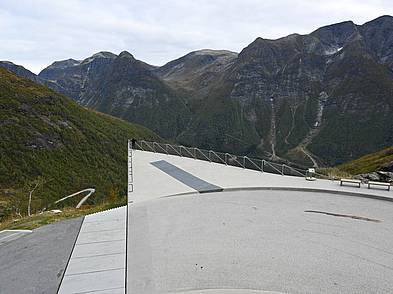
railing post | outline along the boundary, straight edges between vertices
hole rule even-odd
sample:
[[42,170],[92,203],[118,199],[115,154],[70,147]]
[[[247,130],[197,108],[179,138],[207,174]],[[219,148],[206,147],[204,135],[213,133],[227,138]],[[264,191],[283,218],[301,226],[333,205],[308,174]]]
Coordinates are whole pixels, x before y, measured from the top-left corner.
[[194,159],[196,159],[196,152],[197,148],[195,146],[194,151]]
[[246,157],[248,156],[243,156],[243,168],[245,168],[246,164]]
[[225,158],[224,156],[225,160],[225,164],[228,165],[227,160],[227,154],[229,153],[225,153]]
[[212,162],[211,157],[211,150],[208,151],[209,157],[209,161]]
[[264,172],[264,170],[265,160],[262,160],[262,165],[261,163],[262,170],[260,171]]
[[285,164],[281,165],[281,175],[284,176],[284,169],[285,165],[283,165]]
[[181,158],[182,156],[182,151],[181,153],[182,147],[181,145],[180,148],[180,153],[179,151]]

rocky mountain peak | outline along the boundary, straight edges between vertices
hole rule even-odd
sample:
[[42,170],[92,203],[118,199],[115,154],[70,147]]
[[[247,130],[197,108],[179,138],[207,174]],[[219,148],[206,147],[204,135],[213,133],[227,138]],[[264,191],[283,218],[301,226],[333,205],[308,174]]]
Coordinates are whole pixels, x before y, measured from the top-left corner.
[[0,63],[10,65],[15,65],[13,62],[9,61],[0,61]]
[[370,26],[375,25],[379,26],[389,24],[389,25],[393,25],[393,16],[388,15],[384,15],[365,23],[363,26]]
[[227,50],[222,50],[204,49],[200,49],[202,50],[197,50],[190,53],[188,54],[191,55],[197,56],[199,55],[203,55],[220,56],[224,55],[233,56],[237,56],[237,54],[238,53]]
[[121,58],[128,58],[134,60],[135,60],[134,56],[130,53],[127,51],[122,51],[119,55],[118,57]]
[[80,60],[70,59],[65,59],[67,60],[56,61],[52,63],[49,67],[55,69],[64,69],[68,67],[79,65],[81,62]]
[[342,48],[348,40],[353,35],[357,33],[357,26],[351,21],[346,21],[339,23],[322,27],[311,33],[310,35],[315,37],[319,39],[325,46],[333,48],[333,47]]
[[359,29],[365,41],[365,43],[368,48],[380,62],[386,65],[393,71],[393,17],[391,16],[385,15],[366,23],[359,27]]
[[[221,50],[203,49],[201,50],[193,51],[154,70],[155,73],[161,78],[169,83],[175,88],[182,87],[188,89],[198,89],[202,91],[213,81],[215,77],[226,69],[236,60],[238,53],[226,50]],[[202,93],[195,94],[200,97]]]
[[103,59],[109,60],[114,59],[118,56],[110,52],[105,51],[101,51],[94,54],[90,57],[87,58],[80,63],[83,64],[87,64],[92,62],[96,60],[105,60]]
[[98,52],[92,55],[92,57],[97,58],[109,58],[113,59],[116,58],[116,54],[106,51],[102,51]]

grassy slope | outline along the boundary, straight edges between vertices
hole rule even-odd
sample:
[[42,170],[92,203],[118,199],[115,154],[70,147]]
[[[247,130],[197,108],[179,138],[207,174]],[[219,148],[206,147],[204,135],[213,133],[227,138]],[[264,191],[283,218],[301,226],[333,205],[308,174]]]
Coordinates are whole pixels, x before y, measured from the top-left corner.
[[[159,139],[157,135],[147,129],[137,125],[127,123],[115,118],[88,110],[81,107],[69,99],[31,81],[18,77],[0,67],[0,200],[5,202],[20,192],[21,197],[25,197],[28,184],[40,177],[44,179],[44,183],[34,193],[33,209],[39,209],[66,195],[88,187],[95,187],[97,191],[93,198],[95,202],[103,202],[110,191],[116,191],[116,194],[125,194],[127,173],[126,175],[127,138]],[[5,195],[6,190],[11,191]],[[22,206],[21,211],[26,212]]]
[[78,209],[71,207],[64,208],[61,213],[55,214],[47,212],[40,214],[35,214],[30,217],[25,217],[13,219],[9,218],[6,220],[0,223],[0,231],[5,229],[20,230],[32,230],[37,228],[41,226],[53,223],[67,219],[79,217],[122,206],[127,205],[127,197],[122,198],[114,201],[102,203],[94,206],[90,205],[85,205]]
[[387,148],[378,152],[366,155],[360,158],[343,164],[338,166],[338,169],[352,174],[359,174],[366,173],[378,170],[385,165],[393,161],[393,146],[388,148]]

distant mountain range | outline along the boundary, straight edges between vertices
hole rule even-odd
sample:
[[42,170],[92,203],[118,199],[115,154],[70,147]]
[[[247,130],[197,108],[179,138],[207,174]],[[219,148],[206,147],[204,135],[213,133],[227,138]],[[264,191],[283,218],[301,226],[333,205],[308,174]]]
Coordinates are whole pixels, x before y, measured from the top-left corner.
[[46,68],[37,76],[22,68],[6,62],[1,65],[20,75],[45,85],[72,98],[80,104],[148,127],[163,137],[183,144],[268,158],[279,161],[288,161],[307,166],[335,165],[393,145],[393,16],[383,16],[362,25],[357,25],[349,21],[322,27],[307,35],[294,34],[275,40],[258,38],[238,54],[230,51],[204,50],[192,52],[161,67],[152,66],[136,59],[129,53],[125,51],[118,55],[107,52],[100,52],[82,61],[70,59],[56,62]]

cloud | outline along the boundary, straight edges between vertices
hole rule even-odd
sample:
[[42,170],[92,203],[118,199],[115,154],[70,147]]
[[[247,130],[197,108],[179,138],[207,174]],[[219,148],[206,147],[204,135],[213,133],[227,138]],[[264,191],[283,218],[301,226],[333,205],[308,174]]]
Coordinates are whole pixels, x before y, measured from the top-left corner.
[[161,65],[190,51],[203,48],[224,49],[239,51],[259,36],[266,38],[277,38],[293,33],[308,33],[324,25],[347,20],[361,24],[384,14],[393,14],[393,8],[390,1],[375,0],[363,1],[347,0],[318,1],[306,0],[214,0],[169,0],[165,1],[153,0],[119,0],[110,2],[99,0],[59,0],[55,1],[43,0],[2,0],[0,11],[0,59],[19,63],[36,72],[54,61],[68,58],[83,59],[98,51],[105,50],[117,53],[123,50],[128,50],[137,58],[152,64]]

